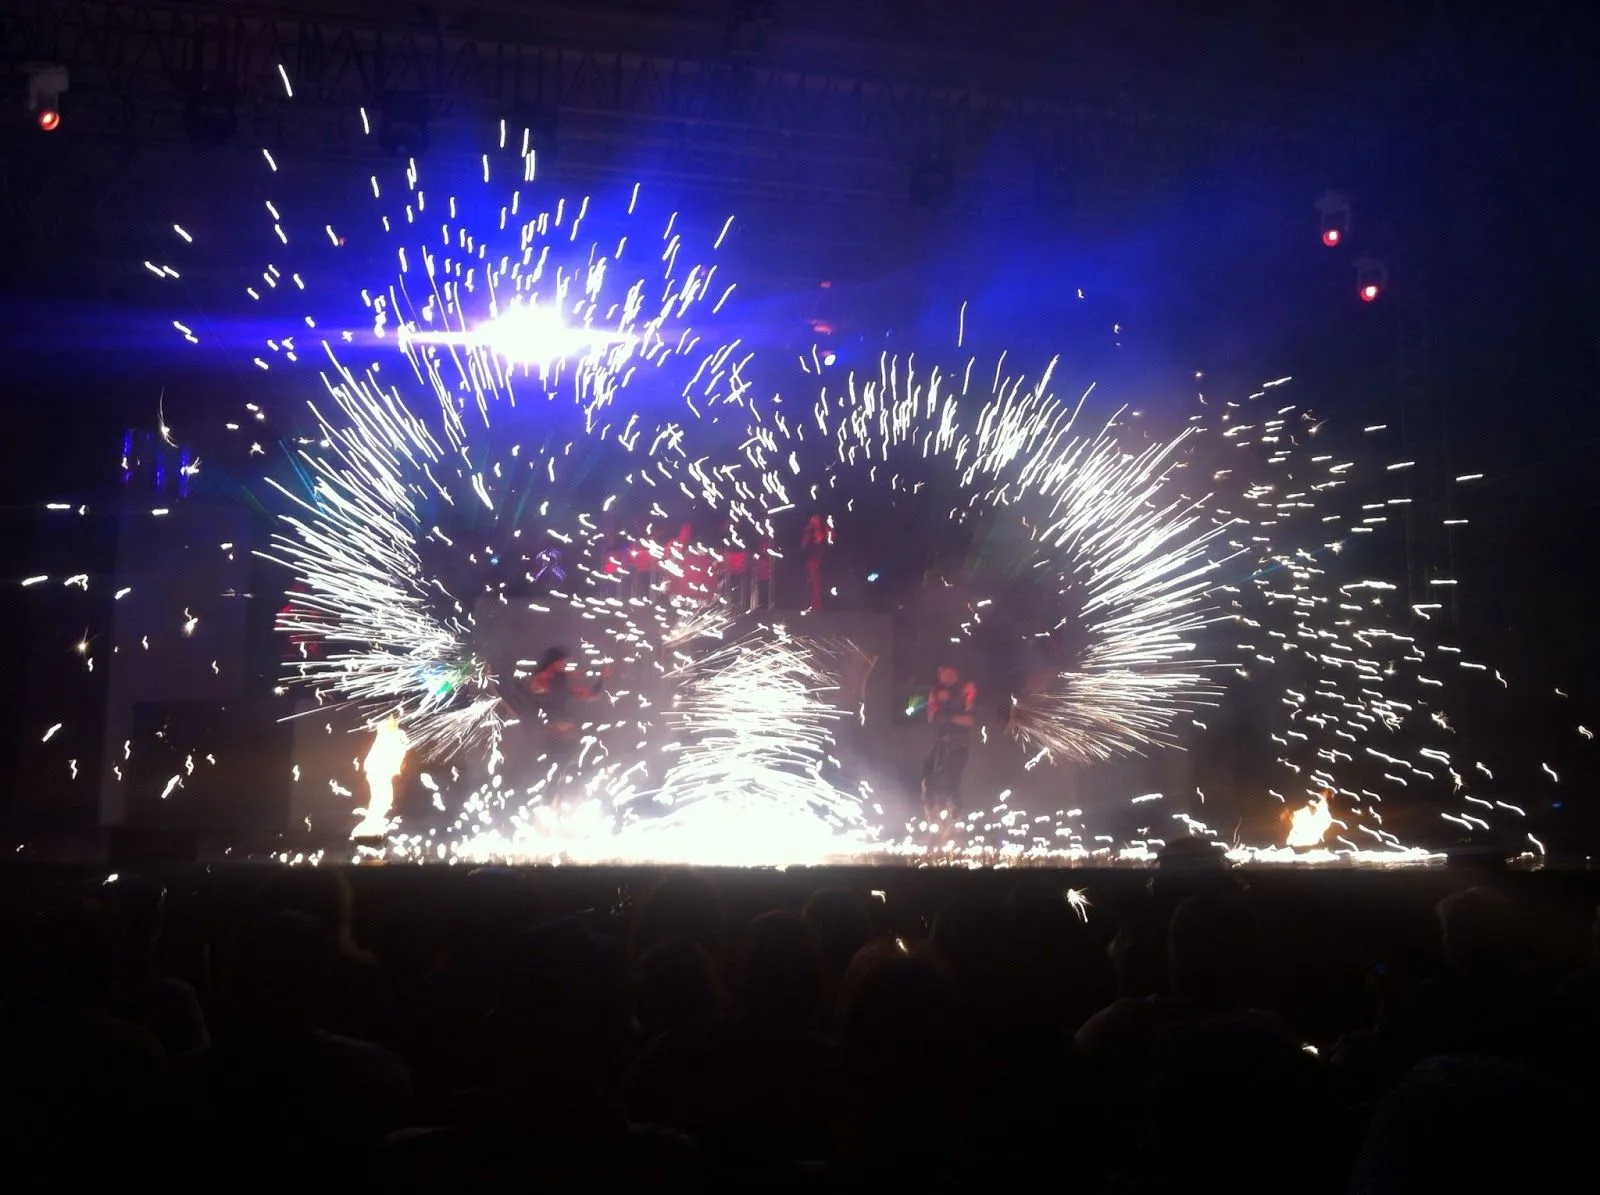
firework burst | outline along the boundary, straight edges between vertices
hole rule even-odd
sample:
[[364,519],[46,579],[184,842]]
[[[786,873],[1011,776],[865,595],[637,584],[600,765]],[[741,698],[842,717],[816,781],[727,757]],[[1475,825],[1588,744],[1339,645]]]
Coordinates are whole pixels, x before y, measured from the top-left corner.
[[[304,649],[289,681],[316,694],[320,706],[347,705],[367,719],[398,714],[420,749],[432,753],[494,744],[501,728],[495,676],[475,640],[473,606],[486,592],[540,585],[595,617],[618,621],[599,589],[614,505],[649,502],[652,519],[635,545],[669,571],[664,502],[738,511],[748,496],[735,465],[716,467],[686,452],[694,430],[711,424],[706,411],[741,402],[744,386],[735,345],[706,346],[685,321],[710,294],[717,268],[681,262],[684,239],[669,219],[652,278],[626,275],[627,232],[603,247],[577,240],[591,207],[588,199],[527,214],[534,160],[525,139],[509,189],[487,234],[455,215],[482,202],[430,201],[415,163],[406,169],[403,213],[382,216],[385,231],[433,228],[432,239],[394,245],[398,274],[378,293],[362,292],[372,312],[371,336],[328,338],[327,410],[313,402],[316,435],[298,446],[300,487],[273,484],[294,504],[269,555],[295,572],[301,590],[279,624]],[[386,381],[381,359],[360,372],[340,361],[352,341],[365,349],[395,344],[411,366],[411,381]],[[653,415],[619,407],[618,397],[629,385],[652,396]],[[660,392],[676,386],[683,405],[661,404]],[[647,638],[631,624],[617,631],[622,641]],[[491,157],[484,156],[483,184],[491,185]],[[637,188],[627,201],[624,223],[633,217]],[[726,286],[714,296],[719,308],[734,288]]]
[[835,785],[825,772],[838,769],[838,760],[830,760],[834,729],[844,714],[832,696],[839,684],[818,665],[823,654],[803,639],[793,638],[780,627],[753,640],[743,640],[705,656],[683,670],[677,700],[663,716],[667,727],[679,739],[675,762],[664,778],[659,799],[666,806],[712,797],[736,809],[769,800],[829,824],[856,822],[854,808],[840,803]]
[[[1035,381],[995,371],[986,388],[973,389],[974,361],[954,376],[885,355],[874,378],[850,375],[841,387],[824,387],[804,424],[773,413],[745,445],[777,509],[794,504],[794,487],[807,483],[807,465],[825,480],[808,488],[811,500],[849,471],[882,483],[891,495],[945,494],[928,472],[946,470],[959,498],[944,512],[914,505],[906,519],[942,518],[957,526],[986,520],[1013,525],[1023,540],[1006,563],[1006,577],[1036,577],[1056,590],[1042,623],[1012,628],[1018,639],[1053,639],[1080,628],[1085,641],[1069,664],[1039,669],[1013,697],[1007,731],[1043,759],[1090,763],[1174,741],[1173,724],[1217,698],[1214,665],[1197,656],[1195,636],[1220,613],[1209,597],[1220,565],[1239,551],[1222,542],[1231,520],[1217,518],[1207,509],[1208,497],[1184,497],[1176,482],[1188,465],[1191,429],[1170,440],[1139,444],[1119,413],[1097,428],[1082,428],[1085,398],[1068,403],[1050,393],[1054,365]],[[956,635],[970,639],[991,615],[992,596],[971,600]],[[821,460],[800,461],[813,427],[822,440]]]

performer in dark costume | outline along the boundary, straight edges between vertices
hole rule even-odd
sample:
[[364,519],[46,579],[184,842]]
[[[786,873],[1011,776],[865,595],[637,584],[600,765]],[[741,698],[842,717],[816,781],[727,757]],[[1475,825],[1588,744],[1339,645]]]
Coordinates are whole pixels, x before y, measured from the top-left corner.
[[923,765],[921,783],[925,815],[931,823],[958,816],[961,806],[961,780],[968,760],[971,729],[975,722],[974,711],[977,698],[977,686],[972,682],[961,685],[958,669],[949,665],[941,665],[937,672],[937,679],[928,703],[928,721],[934,729],[934,744]]
[[806,562],[809,591],[809,610],[821,610],[823,603],[823,586],[822,575],[825,558],[834,541],[834,531],[831,519],[814,512],[808,520],[802,536],[801,546]]
[[546,731],[547,751],[556,768],[557,797],[569,780],[581,740],[581,723],[573,707],[574,703],[596,700],[601,692],[601,686],[591,690],[573,678],[571,662],[564,648],[552,647],[545,652],[530,682],[530,688],[543,714]]
[[[574,703],[596,700],[603,692],[604,674],[600,686],[590,689],[573,678],[571,662],[565,648],[551,647],[541,657],[535,672],[525,685],[502,686],[502,696],[524,726],[541,729],[543,752],[553,769],[552,799],[560,799],[572,777],[573,765],[581,743],[582,724],[573,707]],[[532,734],[523,734],[523,741],[532,742]]]

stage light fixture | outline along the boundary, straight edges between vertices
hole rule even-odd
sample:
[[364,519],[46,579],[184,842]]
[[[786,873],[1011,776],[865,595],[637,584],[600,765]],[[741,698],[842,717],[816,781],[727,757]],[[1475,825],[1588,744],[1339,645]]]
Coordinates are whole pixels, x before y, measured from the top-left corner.
[[1317,206],[1322,244],[1332,249],[1344,243],[1349,236],[1351,223],[1351,207],[1348,197],[1338,192],[1328,191],[1318,200]]
[[427,151],[429,144],[428,124],[430,108],[427,96],[417,92],[390,92],[385,96],[378,136],[379,145],[385,152],[398,157],[419,157]]
[[25,68],[27,79],[27,109],[35,114],[39,129],[46,132],[54,131],[61,123],[60,97],[69,87],[68,72],[64,66],[53,64],[32,64]]
[[1370,255],[1363,255],[1356,263],[1357,284],[1358,294],[1362,301],[1370,303],[1376,301],[1382,294],[1388,283],[1388,271],[1386,263]]

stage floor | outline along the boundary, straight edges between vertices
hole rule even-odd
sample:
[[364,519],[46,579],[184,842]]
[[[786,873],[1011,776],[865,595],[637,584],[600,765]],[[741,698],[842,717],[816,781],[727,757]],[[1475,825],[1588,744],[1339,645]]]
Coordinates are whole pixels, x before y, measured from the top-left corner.
[[[342,865],[472,869],[484,867],[602,869],[700,868],[767,871],[830,868],[876,871],[918,869],[1146,872],[1157,868],[1163,842],[1152,841],[1091,849],[980,842],[955,834],[922,834],[899,841],[847,840],[814,831],[783,838],[743,836],[736,822],[717,835],[669,829],[617,833],[523,832],[511,837],[495,831],[467,841],[401,833],[388,840],[353,840],[338,834],[221,834],[161,829],[15,833],[7,862],[108,868],[198,864]],[[1544,862],[1487,848],[1470,851],[1312,849],[1230,846],[1211,841],[1210,847],[1231,867],[1254,872],[1272,870],[1433,870],[1463,860],[1530,870]]]

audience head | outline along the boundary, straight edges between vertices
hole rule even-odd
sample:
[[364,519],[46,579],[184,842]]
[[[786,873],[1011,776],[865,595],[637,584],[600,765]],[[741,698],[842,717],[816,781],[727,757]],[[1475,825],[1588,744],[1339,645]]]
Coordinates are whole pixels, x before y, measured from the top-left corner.
[[710,878],[698,872],[682,871],[667,875],[641,899],[632,924],[632,953],[636,958],[657,944],[681,938],[696,942],[720,965],[727,955],[728,913],[722,895]]
[[815,1028],[822,1015],[826,978],[821,948],[814,930],[801,916],[786,911],[771,911],[753,920],[744,941],[737,969],[738,996],[744,1012],[755,1021],[787,1028]]
[[291,867],[282,869],[264,887],[260,895],[260,908],[265,912],[289,910],[301,913],[323,926],[340,950],[353,950],[353,890],[343,870],[335,867]]
[[557,920],[526,933],[513,946],[493,1004],[488,1039],[495,1042],[508,1078],[521,1084],[555,1076],[564,1082],[608,1083],[631,1043],[633,1028],[626,962],[621,949],[574,917]]
[[1385,1195],[1424,1190],[1451,1191],[1560,1190],[1589,1167],[1588,1134],[1592,1111],[1576,1093],[1518,1062],[1486,1057],[1440,1056],[1421,1063],[1379,1103],[1362,1144],[1349,1190],[1364,1195]]
[[957,899],[942,908],[935,919],[930,939],[931,944],[958,979],[994,978],[1006,970],[1005,964],[1012,945],[1012,921],[1004,902],[991,894],[968,893],[964,899]]
[[246,924],[236,935],[224,967],[224,1005],[228,1029],[244,1032],[303,1032],[317,1027],[323,1002],[333,980],[337,946],[327,926],[305,913],[287,909],[265,914]]
[[954,1010],[952,989],[946,972],[927,951],[911,952],[900,939],[881,939],[862,948],[847,969],[840,993],[840,1017],[846,1042],[864,1054],[912,1057],[949,1037]]
[[1167,968],[1170,995],[1211,1009],[1224,1010],[1245,1008],[1258,980],[1259,944],[1256,922],[1248,909],[1238,897],[1200,896],[1187,898],[1175,909],[1168,931]]
[[1236,880],[1226,857],[1213,840],[1196,837],[1181,837],[1168,842],[1158,852],[1155,872],[1150,879],[1149,887],[1152,895],[1164,908],[1170,908],[1192,896],[1224,894],[1237,890]]
[[444,948],[455,962],[491,963],[518,932],[538,922],[536,893],[518,871],[504,868],[478,868],[467,876],[444,921]]
[[1227,1190],[1243,1192],[1322,1191],[1343,1168],[1337,1155],[1339,1127],[1332,1119],[1333,1101],[1320,1063],[1284,1027],[1262,1017],[1236,1014],[1202,1020],[1161,1043],[1152,1056],[1143,1160],[1155,1191]]
[[871,912],[865,900],[857,893],[843,888],[825,888],[814,892],[804,903],[802,914],[816,932],[832,978],[836,981],[840,979],[853,956],[872,936]]
[[650,1041],[668,1031],[702,1025],[714,1019],[723,1009],[725,997],[715,964],[700,944],[684,939],[677,939],[651,947],[637,962],[634,988],[637,1012],[642,1038]]
[[1489,889],[1477,887],[1445,897],[1437,906],[1443,954],[1447,963],[1459,976],[1476,979],[1505,977],[1515,972],[1524,955],[1524,939],[1517,912],[1506,898]]

